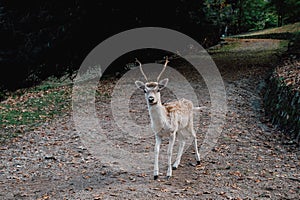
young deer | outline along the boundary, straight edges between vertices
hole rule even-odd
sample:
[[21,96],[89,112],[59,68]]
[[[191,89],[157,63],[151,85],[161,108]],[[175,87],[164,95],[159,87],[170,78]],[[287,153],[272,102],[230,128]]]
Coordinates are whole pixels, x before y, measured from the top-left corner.
[[[200,158],[197,145],[197,141],[196,134],[193,127],[193,110],[198,108],[194,108],[193,104],[190,100],[182,99],[162,105],[160,95],[160,91],[165,88],[168,82],[168,78],[158,81],[166,68],[168,61],[168,57],[162,70],[157,78],[157,82],[149,82],[142,68],[142,64],[137,60],[141,72],[145,78],[147,82],[145,83],[138,81],[135,82],[136,86],[144,91],[146,99],[151,120],[151,127],[155,134],[155,141],[156,139],[155,148],[154,175],[154,180],[158,179],[159,172],[158,163],[159,153],[162,137],[166,136],[169,137],[169,143],[167,153],[168,161],[167,180],[172,176],[172,169],[174,170],[178,168],[184,148],[185,144],[185,134],[190,134],[193,136],[196,155],[197,164],[200,164]],[[178,137],[179,143],[179,147],[176,160],[173,165],[173,168],[171,161],[173,148],[176,136],[176,132]]]

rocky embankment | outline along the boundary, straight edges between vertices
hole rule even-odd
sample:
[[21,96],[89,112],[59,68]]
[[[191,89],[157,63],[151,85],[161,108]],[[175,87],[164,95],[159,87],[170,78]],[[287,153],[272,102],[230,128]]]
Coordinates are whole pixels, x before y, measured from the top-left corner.
[[281,65],[276,68],[273,73],[268,82],[264,99],[264,101],[266,112],[273,124],[277,124],[282,128],[287,130],[291,137],[295,139],[298,144],[300,143],[300,79],[300,59],[293,58],[287,60]]

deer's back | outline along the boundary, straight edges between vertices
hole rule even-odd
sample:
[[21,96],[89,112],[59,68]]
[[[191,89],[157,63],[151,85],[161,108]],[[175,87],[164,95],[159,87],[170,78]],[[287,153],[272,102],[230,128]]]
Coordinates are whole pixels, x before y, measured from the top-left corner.
[[192,112],[193,108],[193,103],[189,100],[183,98],[177,101],[169,102],[164,104],[165,107],[168,115],[171,113],[177,112],[181,114],[188,113]]

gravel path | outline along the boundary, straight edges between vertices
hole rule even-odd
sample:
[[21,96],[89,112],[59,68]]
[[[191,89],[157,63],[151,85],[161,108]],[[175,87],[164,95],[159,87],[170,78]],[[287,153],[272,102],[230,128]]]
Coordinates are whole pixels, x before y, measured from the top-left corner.
[[[200,166],[195,166],[193,148],[188,148],[184,154],[179,169],[173,172],[173,177],[168,181],[161,176],[158,181],[152,180],[152,160],[149,160],[151,169],[128,170],[123,168],[111,158],[111,162],[115,167],[95,157],[84,145],[75,127],[71,113],[62,118],[54,120],[50,123],[37,127],[33,131],[27,132],[21,137],[14,138],[0,147],[0,199],[145,199],[266,199],[299,199],[300,193],[300,172],[299,149],[288,137],[272,126],[264,116],[260,94],[264,79],[271,66],[257,65],[249,67],[235,66],[236,73],[232,73],[226,62],[219,65],[224,78],[227,95],[228,107],[225,126],[217,144],[202,161]],[[154,138],[130,138],[121,134],[111,118],[110,102],[102,99],[97,99],[98,119],[104,123],[107,138],[122,149],[129,149],[128,152],[138,151],[146,154],[153,151],[154,143]],[[149,118],[145,106],[144,96],[137,91],[131,97],[131,112],[137,123],[145,126],[149,124]],[[202,82],[196,80],[191,72],[191,83],[194,87],[201,104],[210,105],[209,95]],[[203,134],[207,129],[211,113],[204,111],[198,114],[200,119],[195,125],[198,129],[197,133],[200,145],[204,138]],[[166,101],[174,96],[171,91],[166,90],[162,97]],[[273,46],[274,41],[264,41],[263,47]],[[163,164],[160,171],[165,174],[167,168]],[[162,145],[162,151],[165,152],[166,146]],[[242,65],[246,63],[240,62],[234,65]],[[112,86],[116,82],[111,82]]]

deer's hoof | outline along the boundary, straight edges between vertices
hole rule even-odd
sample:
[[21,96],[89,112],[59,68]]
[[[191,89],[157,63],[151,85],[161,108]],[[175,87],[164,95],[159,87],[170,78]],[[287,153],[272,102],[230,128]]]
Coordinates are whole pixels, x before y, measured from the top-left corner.
[[200,161],[197,161],[197,165],[200,165]]
[[154,175],[154,180],[157,180],[158,179],[158,175]]
[[170,180],[171,176],[166,176],[166,180]]
[[175,170],[178,168],[174,166],[173,165],[172,169]]

